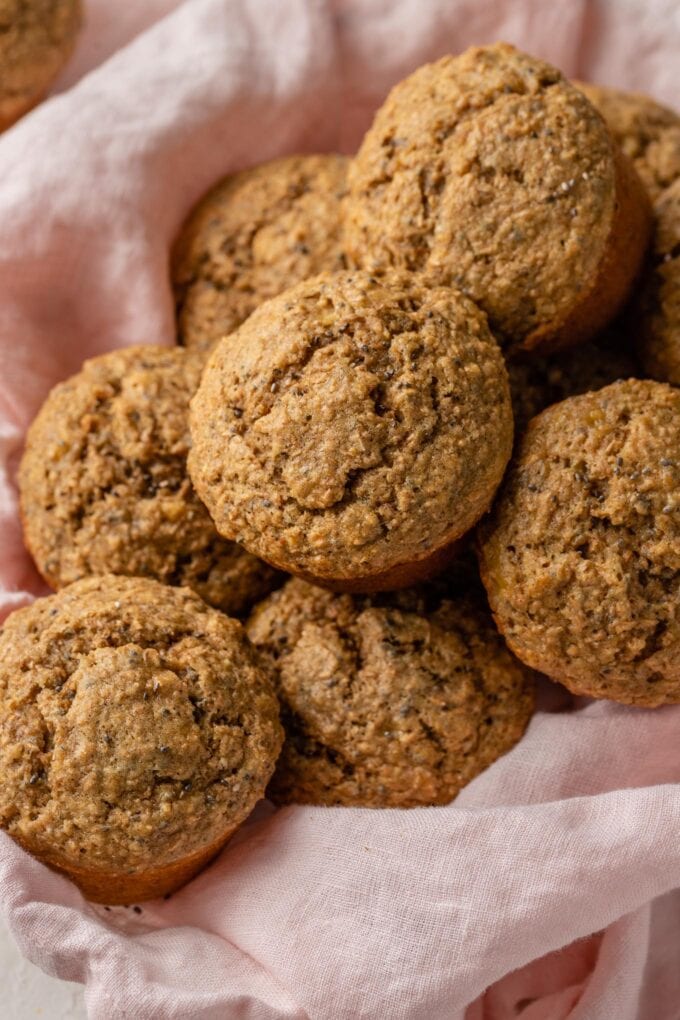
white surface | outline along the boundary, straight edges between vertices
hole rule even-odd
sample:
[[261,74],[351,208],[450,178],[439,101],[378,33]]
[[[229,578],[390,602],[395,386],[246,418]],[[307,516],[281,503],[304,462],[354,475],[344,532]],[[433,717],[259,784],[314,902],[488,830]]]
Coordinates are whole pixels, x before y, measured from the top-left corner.
[[82,986],[50,977],[21,956],[2,918],[0,919],[0,1014],[3,1020],[34,1020],[39,1017],[45,1020],[85,1020],[87,1014],[85,1009]]

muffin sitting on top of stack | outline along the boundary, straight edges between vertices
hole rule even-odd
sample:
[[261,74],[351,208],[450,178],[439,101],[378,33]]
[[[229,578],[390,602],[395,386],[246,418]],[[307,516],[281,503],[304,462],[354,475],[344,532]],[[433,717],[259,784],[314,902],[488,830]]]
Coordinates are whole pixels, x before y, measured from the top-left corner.
[[423,579],[445,564],[458,540],[487,510],[504,471],[512,445],[512,421],[507,376],[501,354],[480,311],[460,293],[444,287],[428,288],[428,280],[402,274],[379,280],[357,271],[311,278],[261,306],[235,333],[221,341],[208,361],[191,409],[192,448],[188,465],[195,487],[214,519],[218,531],[279,568],[338,589],[360,591],[385,590]]
[[372,124],[349,171],[345,216],[345,241],[349,259],[373,273],[393,267],[424,271],[463,290],[487,313],[491,328],[505,348],[547,352],[575,345],[597,334],[622,307],[639,267],[649,238],[649,201],[632,165],[613,140],[603,120],[584,96],[551,66],[503,45],[479,48],[423,66],[393,89]]

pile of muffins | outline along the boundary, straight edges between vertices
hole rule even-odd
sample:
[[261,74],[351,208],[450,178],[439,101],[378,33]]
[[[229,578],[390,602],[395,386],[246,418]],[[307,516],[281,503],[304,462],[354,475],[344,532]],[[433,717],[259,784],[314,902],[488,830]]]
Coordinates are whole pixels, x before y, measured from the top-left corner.
[[178,346],[127,348],[97,357],[51,392],[29,432],[18,479],[27,548],[55,593],[11,615],[0,633],[0,824],[29,851],[75,880],[92,900],[126,903],[171,892],[212,858],[265,793],[278,803],[401,808],[444,804],[520,739],[533,713],[535,670],[575,692],[647,707],[680,701],[680,390],[680,183],[680,118],[647,98],[567,82],[557,70],[504,44],[426,64],[392,90],[352,160],[337,155],[289,156],[220,181],[190,215],[173,250],[171,272],[177,307]]

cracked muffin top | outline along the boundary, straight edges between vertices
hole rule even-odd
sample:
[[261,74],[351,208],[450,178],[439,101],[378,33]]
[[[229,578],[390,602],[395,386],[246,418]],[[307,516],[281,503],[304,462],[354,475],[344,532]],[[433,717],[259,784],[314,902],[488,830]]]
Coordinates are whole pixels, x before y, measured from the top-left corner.
[[680,702],[680,391],[650,380],[628,380],[564,401],[546,410],[530,423],[488,521],[480,529],[480,567],[495,619],[511,648],[522,660],[578,693],[646,706]]
[[345,192],[347,157],[332,154],[284,157],[228,177],[216,185],[195,207],[176,242],[173,258],[172,277],[176,300],[179,342],[189,346],[208,348],[218,339],[236,329],[259,304],[301,280],[323,271],[334,271],[344,269],[340,235],[339,203]]
[[680,178],[663,192],[654,205],[655,225],[653,244],[641,285],[634,298],[632,313],[639,356],[647,372],[656,379],[680,386]]
[[483,314],[464,296],[447,288],[428,289],[417,277],[397,276],[381,281],[360,273],[326,274],[303,282],[257,309],[236,333],[221,342],[210,357],[191,407],[192,450],[188,461],[192,478],[220,533],[281,568],[326,582],[373,582],[387,571],[423,561],[467,531],[488,507],[502,475],[512,445],[512,422],[506,369]]
[[628,161],[616,147],[599,113],[555,68],[503,44],[469,50],[422,67],[394,88],[377,114],[350,168],[344,213],[345,247],[350,261],[374,273],[394,266],[434,274],[464,291],[488,314],[490,326],[503,346],[548,350],[575,344],[597,333],[621,306],[640,263],[649,232],[648,200]]
[[575,82],[576,86],[601,113],[614,137],[625,153],[629,157],[648,192],[653,199],[680,176],[680,116],[674,111],[658,103],[648,96],[589,83]]
[[448,803],[468,781],[520,740],[534,707],[532,674],[508,652],[481,599],[446,590],[445,582],[382,596],[339,595],[324,591],[294,578],[257,608],[246,626],[250,638],[272,661],[287,738],[268,792],[278,802],[385,807],[407,807]]
[[217,534],[207,511],[194,492],[186,468],[189,443],[188,403],[200,380],[203,359],[182,349],[147,346],[116,350],[85,362],[82,371],[53,389],[30,428],[19,472],[21,507],[26,542],[42,575],[56,589],[87,575],[110,573],[153,577],[168,584],[191,586],[209,603],[231,613],[241,613],[273,589],[278,580],[270,567]]
[[71,54],[81,23],[81,0],[0,0],[0,130],[6,128],[32,107],[45,93]]
[[0,632],[0,827],[55,866],[89,868],[102,871],[160,866],[198,850],[244,820],[260,797],[273,769],[282,739],[277,702],[269,679],[238,622],[208,608],[194,593],[145,579],[108,576],[85,579],[10,615]]

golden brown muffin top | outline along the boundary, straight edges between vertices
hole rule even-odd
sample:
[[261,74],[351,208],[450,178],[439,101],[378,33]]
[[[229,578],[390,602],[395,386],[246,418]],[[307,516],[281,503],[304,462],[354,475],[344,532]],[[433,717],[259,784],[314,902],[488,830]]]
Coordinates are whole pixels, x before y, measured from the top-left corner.
[[533,346],[532,340],[564,321],[591,285],[608,243],[615,213],[617,172],[610,134],[596,110],[554,67],[499,43],[425,65],[394,87],[374,120],[349,171],[349,191],[345,206],[345,241],[348,257],[371,272],[394,266],[431,272],[460,287],[488,313],[491,326],[503,341]]
[[219,531],[281,568],[325,579],[364,577],[419,559],[468,530],[487,508],[507,462],[513,437],[507,378],[502,356],[479,310],[462,295],[447,288],[427,289],[419,278],[398,276],[386,283],[356,272],[321,276],[303,282],[259,308],[236,333],[221,342],[211,356],[191,408],[192,449],[188,463],[196,489],[208,507]]
[[576,82],[575,84],[601,113],[614,137],[633,164],[653,200],[680,176],[680,116],[674,111],[658,103],[649,96],[588,83]]
[[344,269],[340,232],[339,209],[345,190],[347,158],[331,154],[283,157],[227,177],[210,190],[189,215],[174,248],[172,275],[177,307],[179,341],[189,346],[210,347],[216,340],[237,328],[259,304],[299,281],[323,271]]
[[53,389],[30,428],[19,474],[22,513],[27,544],[42,574],[55,589],[86,575],[109,573],[150,576],[169,584],[190,586],[210,603],[228,612],[240,613],[273,589],[275,576],[271,568],[217,534],[206,509],[195,494],[185,464],[190,443],[188,413],[190,398],[198,385],[203,358],[179,348],[145,346],[116,350],[85,362],[82,371]]
[[257,608],[247,625],[248,636],[272,660],[287,738],[269,793],[278,802],[404,807],[448,803],[466,783],[520,739],[533,709],[532,674],[509,653],[484,606],[473,598],[443,591],[444,584],[373,597],[332,594],[294,578]]
[[47,89],[71,53],[82,21],[80,0],[0,0],[0,130],[29,109]]
[[480,529],[481,571],[495,618],[511,648],[527,663],[579,693],[650,706],[680,700],[680,391],[650,380],[627,380],[569,399],[546,410],[529,424],[490,517]]
[[144,579],[109,576],[82,580],[9,616],[0,632],[0,825],[18,840],[56,865],[72,865],[101,871],[161,866],[202,848],[247,816],[263,792],[279,751],[281,738],[277,704],[271,685],[239,623],[206,606],[194,593]]

